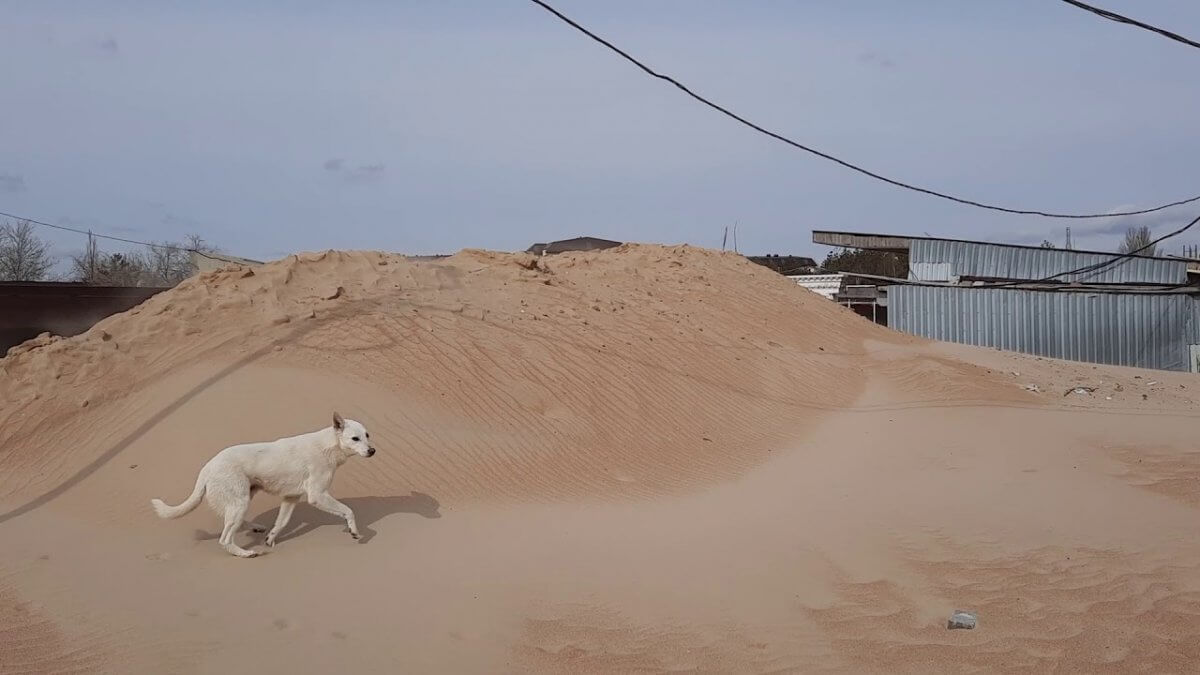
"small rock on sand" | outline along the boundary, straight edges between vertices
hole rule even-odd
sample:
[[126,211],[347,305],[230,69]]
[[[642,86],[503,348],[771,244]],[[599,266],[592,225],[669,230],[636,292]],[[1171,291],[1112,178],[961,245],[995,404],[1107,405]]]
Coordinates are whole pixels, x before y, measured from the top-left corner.
[[970,630],[975,628],[977,624],[977,615],[971,612],[963,610],[955,610],[948,621],[947,630],[964,629]]

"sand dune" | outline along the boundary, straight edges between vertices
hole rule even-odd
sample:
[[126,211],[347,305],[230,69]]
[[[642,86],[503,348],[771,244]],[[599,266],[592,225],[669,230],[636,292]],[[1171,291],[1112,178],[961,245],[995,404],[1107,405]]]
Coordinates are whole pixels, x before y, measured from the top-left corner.
[[[261,660],[258,671],[457,672],[989,672],[1187,672],[1200,656],[1200,546],[1194,540],[1200,473],[1193,376],[1073,364],[927,342],[888,332],[735,255],[683,247],[625,246],[608,251],[541,258],[469,250],[437,263],[371,252],[307,254],[256,268],[206,273],[72,339],[42,338],[12,350],[0,367],[0,672],[235,672]],[[334,408],[369,425],[380,453],[343,466],[332,491],[355,510],[364,535],[356,544],[331,517],[301,506],[277,549],[257,560],[233,560],[213,542],[220,521],[203,508],[179,521],[159,521],[146,505],[150,496],[182,501],[202,463],[225,444],[289,435],[324,426]],[[977,631],[946,631],[946,616],[957,607],[981,612]],[[251,510],[254,521],[272,523],[278,502],[260,495]]]

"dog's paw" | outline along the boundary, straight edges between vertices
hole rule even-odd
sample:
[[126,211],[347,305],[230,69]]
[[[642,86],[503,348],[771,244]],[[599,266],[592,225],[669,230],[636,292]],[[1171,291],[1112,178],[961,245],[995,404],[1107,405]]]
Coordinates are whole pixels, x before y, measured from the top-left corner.
[[360,539],[360,534],[356,531],[350,531],[349,533],[352,538],[356,540]]
[[276,539],[274,535],[268,535],[264,543],[268,547],[275,547]]

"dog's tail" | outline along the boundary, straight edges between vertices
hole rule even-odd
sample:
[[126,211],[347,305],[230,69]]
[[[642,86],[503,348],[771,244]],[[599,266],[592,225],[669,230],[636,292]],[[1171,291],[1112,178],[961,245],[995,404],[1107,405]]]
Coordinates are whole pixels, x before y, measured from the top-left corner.
[[151,504],[159,517],[165,519],[175,519],[187,514],[196,508],[200,503],[205,495],[207,479],[206,472],[202,470],[197,479],[193,492],[183,503],[177,506],[171,506],[156,498],[151,500]]

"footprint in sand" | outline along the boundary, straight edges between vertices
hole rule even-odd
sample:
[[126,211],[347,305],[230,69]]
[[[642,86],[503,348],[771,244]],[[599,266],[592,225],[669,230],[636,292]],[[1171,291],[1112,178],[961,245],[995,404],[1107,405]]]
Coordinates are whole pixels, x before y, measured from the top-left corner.
[[166,561],[170,560],[172,556],[168,553],[152,553],[144,555],[147,560],[156,561]]

